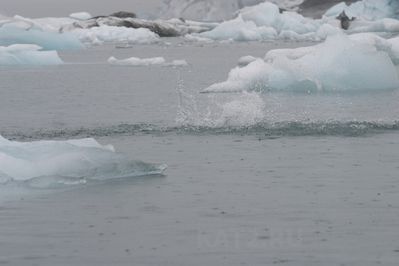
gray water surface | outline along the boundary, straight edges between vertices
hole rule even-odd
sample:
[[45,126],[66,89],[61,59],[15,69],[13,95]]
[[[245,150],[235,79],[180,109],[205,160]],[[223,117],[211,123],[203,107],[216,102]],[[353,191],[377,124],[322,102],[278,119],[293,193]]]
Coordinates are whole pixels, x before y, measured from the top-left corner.
[[[304,265],[397,265],[399,258],[399,184],[398,91],[315,94],[281,93],[203,95],[200,91],[215,82],[225,80],[229,70],[235,66],[238,58],[248,54],[261,57],[271,48],[308,45],[298,43],[192,44],[170,38],[171,46],[164,43],[119,50],[111,46],[94,47],[83,51],[60,53],[66,64],[58,67],[0,68],[0,134],[9,138],[27,141],[46,139],[66,139],[92,136],[104,144],[110,143],[130,158],[169,165],[164,176],[134,178],[64,189],[44,190],[29,188],[2,192],[15,194],[0,202],[0,262],[6,265]],[[116,67],[105,63],[110,55],[120,58],[164,56],[167,60],[186,59],[190,65],[179,69],[163,67]],[[232,101],[247,107],[231,116],[222,112]],[[264,114],[252,124],[253,113],[259,118],[258,110]],[[183,124],[179,116],[183,111],[188,117]]]

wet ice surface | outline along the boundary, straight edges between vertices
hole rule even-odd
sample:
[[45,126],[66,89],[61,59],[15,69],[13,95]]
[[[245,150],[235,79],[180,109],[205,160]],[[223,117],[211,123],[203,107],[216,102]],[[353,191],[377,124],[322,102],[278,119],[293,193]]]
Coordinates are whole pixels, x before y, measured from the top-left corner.
[[[132,178],[66,189],[3,188],[0,204],[0,262],[6,265],[287,265],[396,265],[399,258],[398,212],[399,190],[397,181],[399,168],[399,141],[397,129],[399,95],[397,90],[361,93],[278,93],[205,95],[198,92],[224,78],[242,56],[263,57],[269,49],[309,45],[305,43],[188,44],[179,39],[166,39],[175,45],[158,44],[119,49],[109,46],[94,47],[88,50],[59,53],[66,64],[54,67],[24,68],[0,68],[0,114],[1,134],[7,138],[29,141],[41,139],[69,139],[77,137],[93,137],[103,144],[113,143],[115,149],[132,159],[168,164],[166,176]],[[111,55],[120,58],[138,57],[145,58],[162,56],[168,61],[183,57],[190,65],[184,68],[112,66],[106,62]],[[274,131],[270,124],[289,122]],[[179,108],[179,90],[183,100]]]

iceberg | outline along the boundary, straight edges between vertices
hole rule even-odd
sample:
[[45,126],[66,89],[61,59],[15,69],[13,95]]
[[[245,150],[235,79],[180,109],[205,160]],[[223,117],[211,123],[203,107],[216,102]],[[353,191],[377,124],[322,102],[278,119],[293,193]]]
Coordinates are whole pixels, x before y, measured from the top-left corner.
[[[180,17],[185,19],[189,19],[203,21],[223,21],[232,19],[237,10],[241,9],[246,6],[252,6],[266,1],[264,0],[217,0],[219,1],[211,0],[164,0],[161,9],[161,15],[168,18],[173,17],[173,18]],[[267,0],[279,5],[279,7],[288,10],[296,10],[303,0]]]
[[377,20],[385,18],[398,18],[399,14],[399,2],[396,0],[363,0],[347,5],[344,1],[332,7],[325,12],[325,16],[330,17],[335,17],[339,15],[343,10],[350,17],[354,17],[369,20]]
[[203,37],[214,40],[223,40],[246,41],[253,41],[262,40],[275,39],[278,34],[276,30],[272,27],[265,26],[259,27],[252,21],[245,21],[240,15],[236,19],[230,20],[222,23],[212,30],[201,34],[201,37]]
[[280,13],[280,10],[278,6],[269,2],[265,2],[254,6],[246,7],[238,11],[238,15],[235,19],[229,20],[222,23],[212,30],[207,32],[201,33],[200,36],[216,40],[222,40],[249,41],[273,40],[279,38],[302,39],[304,35],[307,39],[317,40],[316,32],[325,21],[306,18],[295,12],[286,12]]
[[251,63],[255,61],[256,61],[257,58],[249,55],[248,56],[244,56],[240,58],[239,58],[238,62],[238,66],[242,67],[245,66],[246,66]]
[[166,167],[165,165],[159,165],[149,164],[137,161],[131,161],[123,155],[115,152],[114,148],[110,145],[102,145],[92,138],[61,141],[44,141],[22,142],[10,141],[0,136],[0,182],[4,183],[13,182],[26,182],[39,184],[48,186],[52,186],[84,183],[90,180],[104,180],[116,178],[162,174]]
[[71,33],[62,33],[46,31],[41,30],[34,27],[26,29],[18,27],[14,25],[9,25],[7,24],[0,27],[0,46],[7,46],[15,44],[33,44],[37,45],[41,47],[45,50],[61,50],[82,49],[83,47],[82,43]]
[[226,81],[214,84],[207,88],[202,92],[230,92],[250,90],[257,91],[273,90],[282,91],[299,91],[303,92],[322,91],[354,91],[399,89],[399,75],[395,65],[398,61],[398,39],[386,40],[373,34],[360,34],[349,36],[343,35],[329,36],[325,42],[314,46],[292,49],[284,49],[272,50],[267,53],[264,59],[259,58],[243,67],[237,67],[231,70]]
[[[129,17],[116,17],[114,13],[109,16],[102,16],[96,17],[86,20],[76,20],[75,22],[63,25],[60,29],[62,31],[72,31],[75,29],[89,29],[95,27],[108,26],[137,29],[147,29],[161,37],[176,37],[191,33],[199,33],[207,31],[217,26],[217,23],[208,23],[184,20],[182,19],[158,20],[148,20]],[[122,14],[115,14],[119,16]]]
[[284,39],[304,41],[318,41],[326,39],[329,36],[343,32],[336,17],[339,14],[344,10],[348,10],[349,17],[356,17],[356,20],[350,22],[349,30],[345,32],[349,34],[368,32],[375,32],[396,34],[399,30],[399,20],[395,19],[397,16],[399,8],[399,2],[390,0],[372,1],[374,0],[366,0],[352,4],[349,7],[344,4],[339,4],[328,11],[322,19],[317,19],[307,18],[295,12],[288,11],[282,12],[276,4],[266,2],[253,6],[246,7],[239,10],[236,18],[222,22],[217,26],[209,31],[193,35],[214,40],[255,41],[263,41],[279,39]]
[[9,65],[58,65],[63,63],[56,51],[41,51],[42,48],[40,46],[28,44],[15,44],[5,47],[0,45],[0,66]]
[[113,43],[117,43],[142,44],[147,44],[154,43],[159,41],[159,36],[155,33],[147,29],[141,28],[136,29],[134,28],[130,28],[104,25],[102,26],[85,29],[76,28],[69,33],[77,37],[78,39],[84,43],[94,44]]
[[181,67],[186,66],[189,64],[184,60],[174,60],[171,62],[166,62],[166,60],[162,57],[145,58],[143,59],[135,57],[131,57],[126,59],[117,59],[114,57],[110,57],[107,62],[113,65],[128,66],[164,66]]

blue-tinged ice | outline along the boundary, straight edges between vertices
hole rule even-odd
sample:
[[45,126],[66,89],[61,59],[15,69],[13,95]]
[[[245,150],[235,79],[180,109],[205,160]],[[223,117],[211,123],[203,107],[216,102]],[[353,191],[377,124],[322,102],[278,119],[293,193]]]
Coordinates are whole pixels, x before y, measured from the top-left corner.
[[252,90],[259,91],[269,90],[310,92],[315,91],[353,91],[399,89],[399,75],[395,65],[399,60],[398,38],[386,40],[373,34],[368,33],[349,36],[343,35],[330,36],[324,43],[313,46],[294,49],[284,49],[272,50],[267,53],[264,59],[259,58],[243,67],[237,67],[231,70],[226,81],[214,84],[204,90],[204,92],[226,92]]
[[47,31],[33,27],[31,28],[23,28],[12,25],[6,24],[0,27],[0,46],[7,46],[15,44],[33,44],[37,45],[41,47],[45,50],[62,50],[79,49],[84,48],[82,44],[76,36],[70,33],[63,33]]
[[51,186],[82,183],[92,180],[103,180],[117,178],[161,174],[165,169],[166,165],[156,165],[130,160],[123,155],[115,152],[114,148],[109,145],[101,145],[95,140],[90,138],[84,139],[60,141],[44,141],[22,142],[10,141],[0,136],[0,181],[2,183],[23,181],[42,186]]
[[34,65],[32,66],[41,65],[58,65],[63,63],[56,51],[41,51],[41,47],[36,45],[28,44],[16,44],[4,47],[0,45],[0,66],[17,65]]

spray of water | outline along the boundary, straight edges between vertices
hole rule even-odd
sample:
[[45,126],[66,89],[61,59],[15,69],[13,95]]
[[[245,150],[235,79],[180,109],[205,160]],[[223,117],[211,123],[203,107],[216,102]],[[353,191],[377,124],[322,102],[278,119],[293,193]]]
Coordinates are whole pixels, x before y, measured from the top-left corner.
[[261,122],[265,119],[265,103],[260,94],[256,92],[244,92],[226,95],[203,94],[199,94],[198,99],[193,95],[187,92],[184,87],[184,82],[179,71],[178,73],[177,89],[178,101],[178,106],[176,119],[176,123],[178,126],[189,127],[218,127],[246,127],[254,125]]

